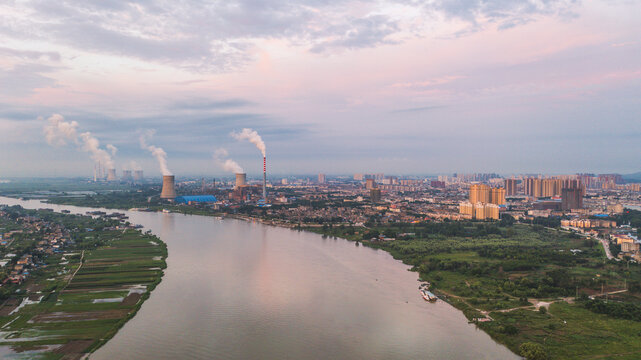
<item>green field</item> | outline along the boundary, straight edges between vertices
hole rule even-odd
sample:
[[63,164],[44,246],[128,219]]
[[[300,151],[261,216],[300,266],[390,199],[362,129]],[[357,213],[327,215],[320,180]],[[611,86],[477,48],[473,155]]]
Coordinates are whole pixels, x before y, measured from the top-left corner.
[[[73,233],[77,243],[65,249],[63,253],[46,256],[45,265],[34,271],[24,284],[3,288],[4,303],[0,308],[0,312],[14,312],[0,317],[0,346],[9,347],[15,352],[33,358],[55,359],[62,358],[80,358],[84,354],[95,350],[113,336],[137,311],[161,279],[166,263],[167,250],[165,244],[155,236],[135,230],[97,230],[87,231],[82,224],[88,221],[94,226],[98,220],[70,215],[51,214],[45,216],[56,217],[67,222],[67,229],[75,225]],[[31,300],[28,304],[16,309],[16,305],[24,302],[26,298]]]
[[[306,228],[310,231],[361,242],[365,245],[387,251],[419,273],[420,279],[429,282],[433,291],[442,299],[463,311],[469,321],[477,321],[479,327],[518,354],[523,343],[541,344],[546,359],[578,359],[595,358],[641,359],[641,342],[637,341],[641,333],[641,268],[639,264],[606,260],[603,249],[597,241],[569,233],[528,224],[459,222],[455,223],[440,223],[373,225],[368,227],[330,226]],[[609,295],[607,305],[601,292],[626,291]],[[397,239],[392,241],[371,240],[380,235]],[[602,300],[590,301],[588,294]],[[597,311],[587,305],[595,302]]]

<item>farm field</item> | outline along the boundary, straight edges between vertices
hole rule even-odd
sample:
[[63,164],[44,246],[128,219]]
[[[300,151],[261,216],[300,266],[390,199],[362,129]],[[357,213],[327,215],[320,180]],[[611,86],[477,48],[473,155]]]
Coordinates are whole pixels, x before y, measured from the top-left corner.
[[[112,230],[109,226],[99,230],[100,220],[93,220],[96,228],[75,227],[71,232],[75,241],[60,252],[43,257],[42,262],[32,272],[24,283],[3,288],[5,299],[0,308],[0,356],[26,356],[30,358],[55,359],[77,359],[95,350],[112,337],[137,311],[161,279],[166,263],[167,250],[165,244],[155,236],[131,229]],[[67,229],[76,221],[87,218],[66,214]]]

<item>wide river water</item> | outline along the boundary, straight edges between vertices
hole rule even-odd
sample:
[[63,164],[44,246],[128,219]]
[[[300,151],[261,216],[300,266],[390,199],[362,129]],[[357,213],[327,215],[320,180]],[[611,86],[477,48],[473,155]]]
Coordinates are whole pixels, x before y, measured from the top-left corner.
[[[92,355],[91,359],[451,359],[515,359],[519,358],[466,320],[461,312],[444,302],[428,303],[421,298],[418,289],[417,274],[385,252],[361,246],[349,241],[238,220],[178,214],[135,212],[126,212],[132,223],[141,224],[168,244],[168,266],[162,281],[136,315],[104,346]],[[21,205],[26,208],[49,208],[59,211],[65,209],[81,214],[94,209],[40,203],[0,197],[0,204]]]

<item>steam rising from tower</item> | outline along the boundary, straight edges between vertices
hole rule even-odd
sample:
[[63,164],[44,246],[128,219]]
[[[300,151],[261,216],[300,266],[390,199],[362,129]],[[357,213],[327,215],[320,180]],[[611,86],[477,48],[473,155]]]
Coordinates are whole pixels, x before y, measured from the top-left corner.
[[[79,124],[75,121],[67,122],[61,114],[54,114],[47,119],[47,123],[44,127],[45,138],[48,144],[55,146],[63,146],[70,142],[74,143],[79,146],[80,150],[89,153],[92,160],[100,166],[104,166],[108,169],[116,169],[112,157],[117,153],[117,147],[107,143],[106,147],[109,151],[101,148],[99,140],[91,134],[91,132],[78,133],[77,129]],[[39,120],[43,120],[40,116]]]
[[215,151],[213,156],[215,161],[226,171],[234,173],[244,173],[243,169],[238,163],[231,159],[227,158],[229,154],[225,148],[220,148]]
[[141,134],[139,139],[141,148],[148,151],[157,159],[161,172],[164,177],[172,175],[171,171],[168,169],[167,162],[167,153],[161,148],[151,145],[147,144],[147,141],[151,139],[155,133],[154,129]]
[[239,133],[232,132],[231,136],[240,141],[245,140],[249,141],[257,147],[263,156],[263,198],[266,202],[266,147],[264,142],[261,137],[256,131],[249,128],[245,128]]

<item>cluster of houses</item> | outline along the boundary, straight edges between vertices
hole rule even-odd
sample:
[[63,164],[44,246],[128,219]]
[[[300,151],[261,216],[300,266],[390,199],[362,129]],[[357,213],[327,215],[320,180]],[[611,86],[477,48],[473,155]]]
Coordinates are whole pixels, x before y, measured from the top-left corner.
[[[20,224],[22,229],[3,233],[1,239],[0,244],[2,247],[0,250],[5,250],[15,239],[14,237],[19,234],[43,234],[42,239],[37,242],[32,254],[27,253],[23,254],[17,261],[13,261],[17,255],[9,253],[4,254],[4,260],[0,261],[1,267],[10,266],[7,270],[8,276],[2,280],[2,285],[9,283],[14,284],[21,284],[29,275],[31,270],[38,266],[34,262],[34,254],[41,254],[50,255],[61,252],[64,247],[71,241],[67,230],[61,225],[48,222],[33,216],[24,216],[16,219],[16,222]],[[0,212],[0,216],[5,216],[5,213]]]
[[9,282],[13,284],[21,284],[29,274],[29,270],[33,267],[33,256],[29,254],[25,254],[16,262],[11,271],[8,277],[5,278],[2,283],[3,285]]

